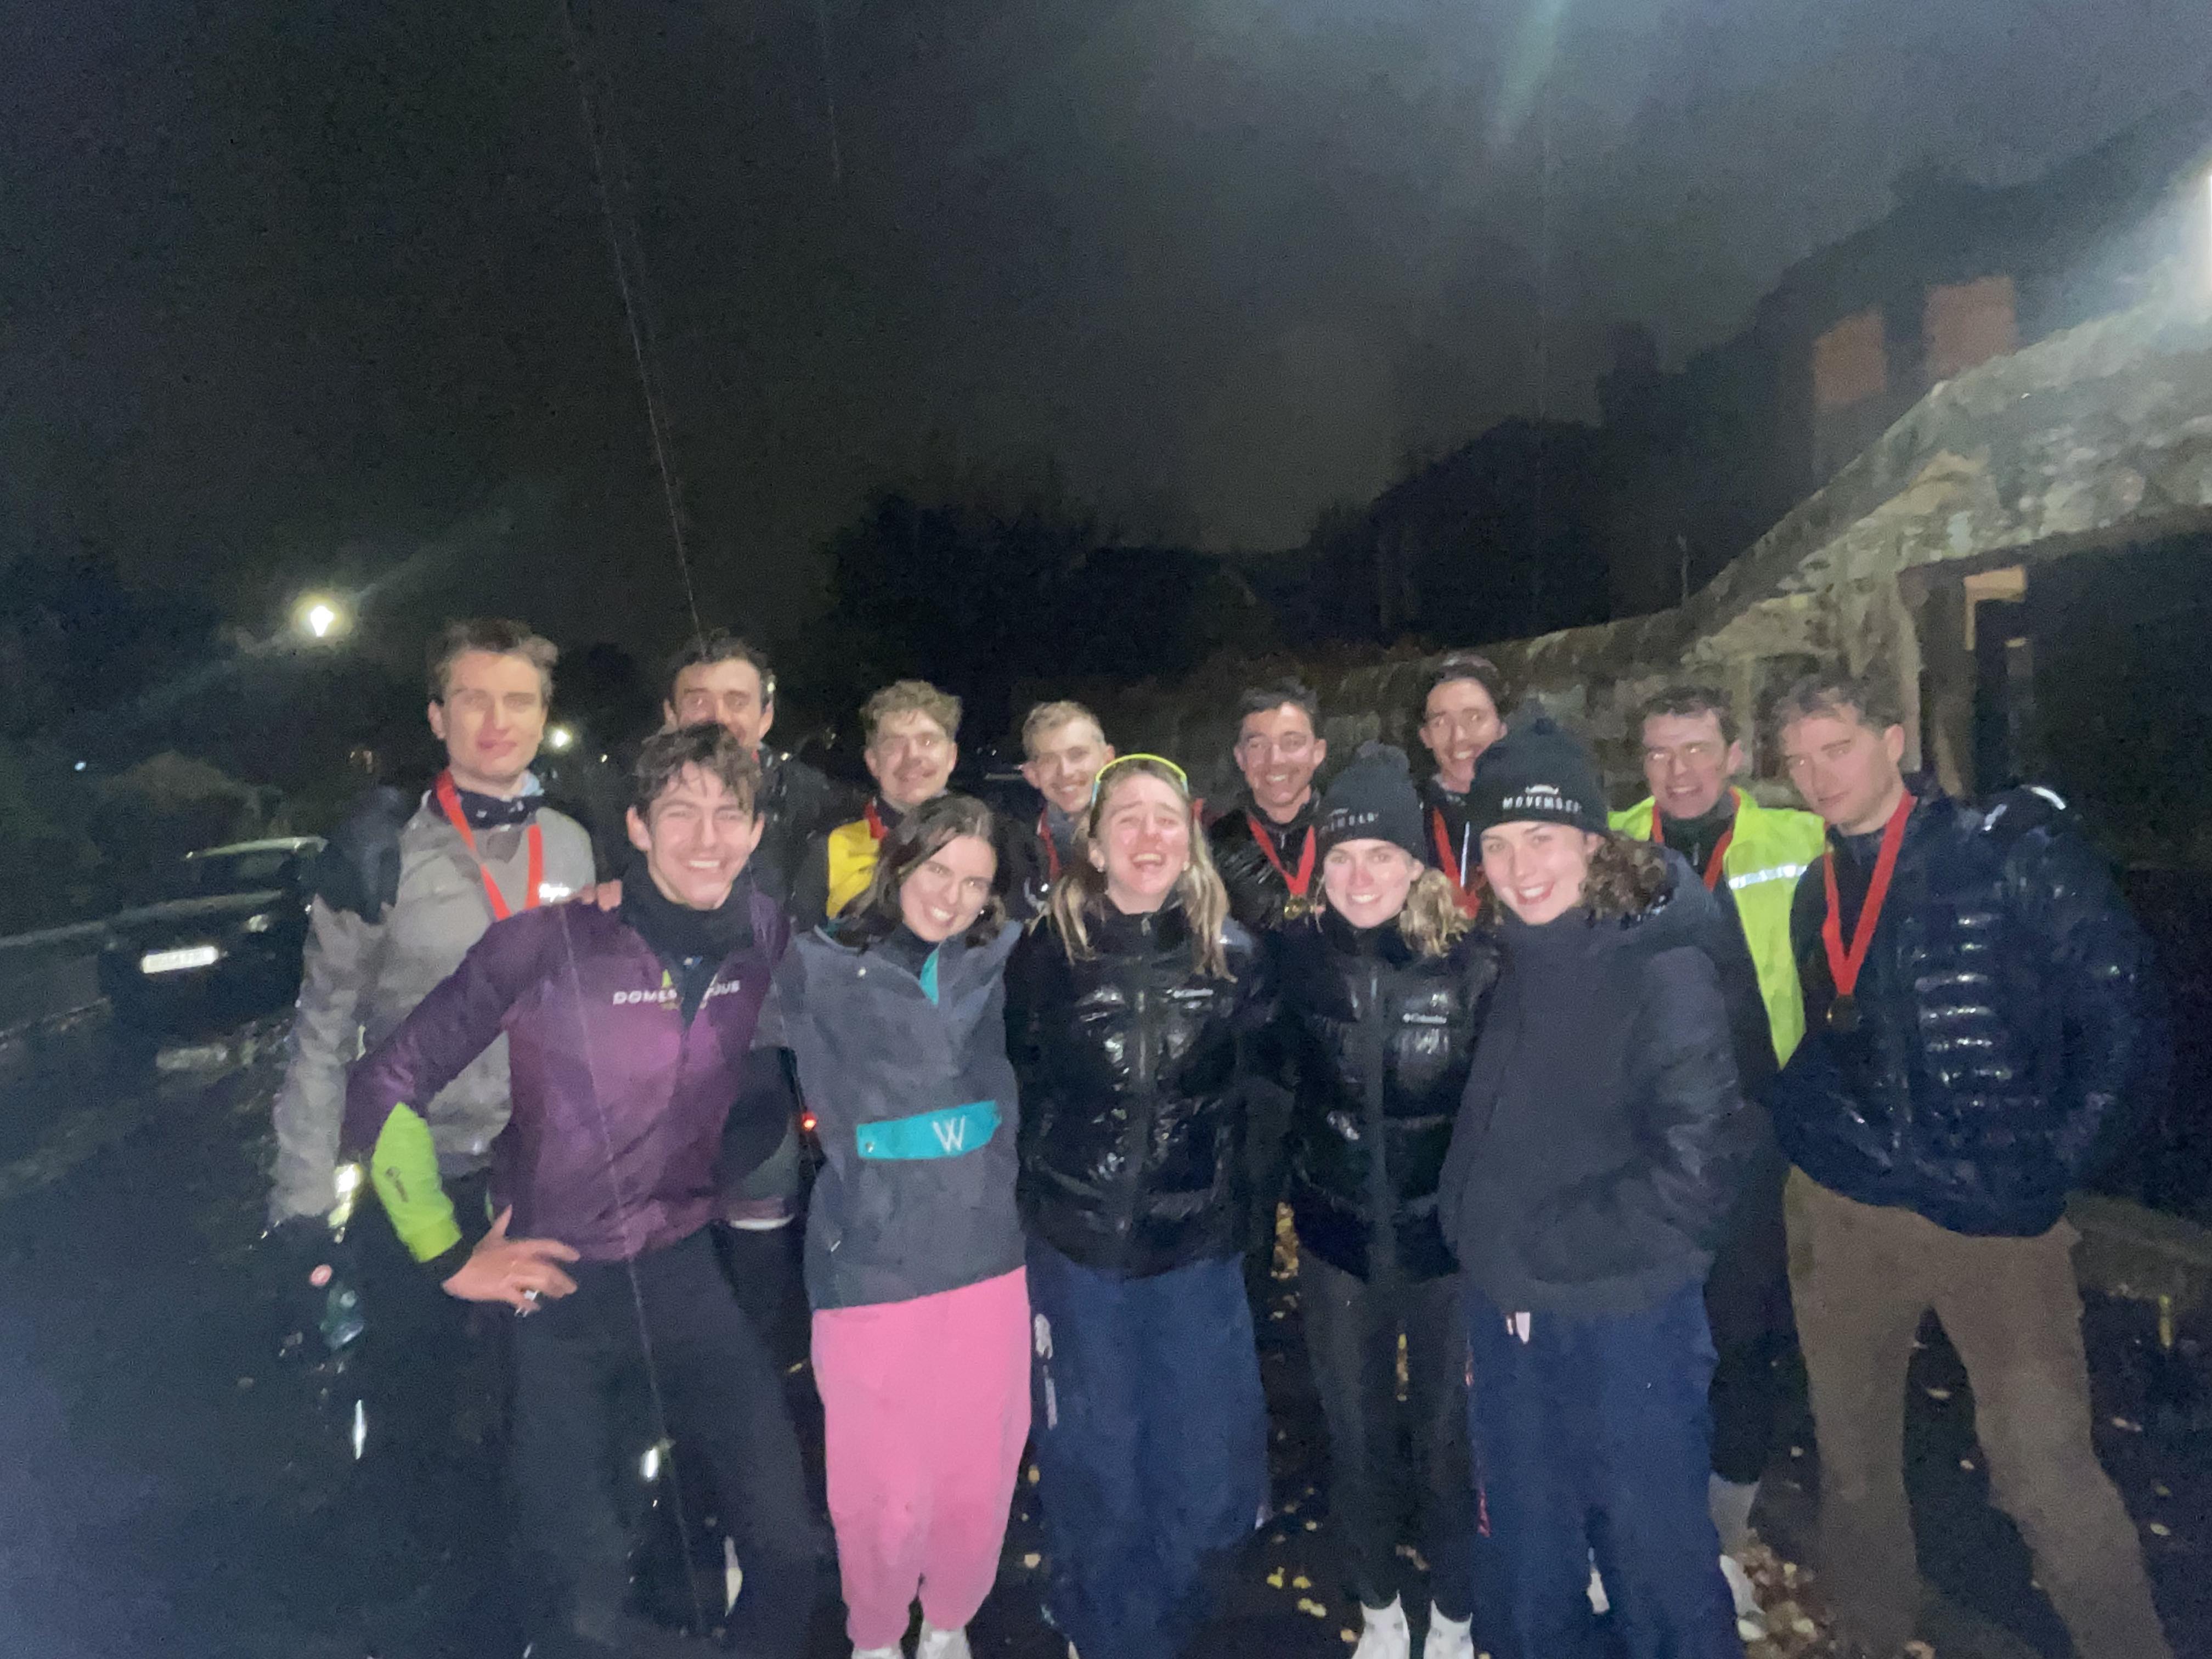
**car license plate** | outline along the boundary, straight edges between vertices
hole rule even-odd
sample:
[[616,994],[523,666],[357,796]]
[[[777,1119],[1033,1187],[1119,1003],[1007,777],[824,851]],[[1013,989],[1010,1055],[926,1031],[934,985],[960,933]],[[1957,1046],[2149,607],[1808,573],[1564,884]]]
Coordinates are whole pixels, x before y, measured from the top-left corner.
[[153,975],[201,968],[215,964],[221,954],[219,946],[208,944],[145,953],[141,959],[140,966],[143,974]]

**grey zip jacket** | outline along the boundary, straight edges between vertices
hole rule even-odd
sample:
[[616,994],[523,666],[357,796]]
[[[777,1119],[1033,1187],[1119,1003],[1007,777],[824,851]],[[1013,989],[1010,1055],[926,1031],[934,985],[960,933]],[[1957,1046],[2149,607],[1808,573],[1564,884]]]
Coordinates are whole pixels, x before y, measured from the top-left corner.
[[985,1281],[1022,1267],[1024,1244],[1016,1203],[1018,1110],[1015,1076],[1006,1053],[1004,967],[1020,931],[1014,923],[980,946],[948,939],[917,974],[882,948],[853,949],[819,929],[795,939],[777,969],[754,1044],[790,1049],[807,1109],[814,1115],[824,1162],[810,1200],[805,1264],[810,1304],[818,1310],[908,1300]]
[[[494,919],[477,859],[428,794],[398,831],[396,890],[339,902],[326,881],[313,902],[289,1065],[272,1109],[276,1146],[269,1224],[331,1212],[349,1068],[389,1035],[434,987],[453,973]],[[502,1035],[422,1108],[446,1177],[483,1170],[510,1112],[507,1042]],[[538,902],[556,902],[592,883],[594,860],[585,829],[562,814],[541,806],[535,814],[545,847]],[[513,825],[474,831],[477,852],[513,912],[524,910],[527,863],[526,826]],[[364,813],[332,838],[339,847],[377,838]],[[390,830],[385,829],[381,857],[390,860]]]

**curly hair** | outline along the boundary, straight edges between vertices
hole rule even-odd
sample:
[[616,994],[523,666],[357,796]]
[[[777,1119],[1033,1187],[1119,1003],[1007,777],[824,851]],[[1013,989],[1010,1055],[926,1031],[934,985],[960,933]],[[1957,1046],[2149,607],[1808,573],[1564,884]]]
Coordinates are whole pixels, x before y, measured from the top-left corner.
[[902,679],[892,683],[875,691],[861,707],[860,714],[867,744],[872,745],[882,722],[892,716],[919,712],[935,722],[949,738],[957,738],[962,714],[962,700],[919,679]]
[[[1194,969],[1209,977],[1232,981],[1222,935],[1229,908],[1227,894],[1212,860],[1208,842],[1193,814],[1190,817],[1188,860],[1174,889],[1189,924]],[[1103,919],[1108,901],[1105,873],[1086,856],[1077,857],[1052,886],[1047,912],[1070,961],[1088,960],[1097,953],[1089,936],[1089,919]],[[1189,810],[1192,803],[1186,781],[1165,763],[1150,757],[1128,757],[1105,773],[1081,827],[1085,847],[1095,844],[1097,830],[1115,797],[1127,783],[1140,776],[1156,778],[1167,784]]]
[[720,780],[729,795],[750,815],[755,811],[762,775],[757,759],[720,723],[706,722],[654,734],[642,744],[633,772],[631,804],[641,817],[649,817],[653,804],[691,766]]
[[[1665,854],[1652,843],[1610,831],[1604,833],[1589,857],[1580,902],[1594,921],[1638,917],[1652,910],[1668,890],[1672,879]],[[1486,891],[1481,904],[1482,918],[1495,924],[1505,914],[1503,902],[1493,886]]]
[[1462,908],[1451,883],[1440,871],[1425,867],[1413,883],[1396,921],[1401,936],[1422,957],[1437,957],[1446,954],[1474,925]]

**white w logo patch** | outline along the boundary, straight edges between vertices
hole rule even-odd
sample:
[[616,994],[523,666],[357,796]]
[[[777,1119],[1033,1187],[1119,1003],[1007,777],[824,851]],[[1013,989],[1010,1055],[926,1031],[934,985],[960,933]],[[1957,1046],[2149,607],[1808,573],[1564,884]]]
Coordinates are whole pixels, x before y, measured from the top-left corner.
[[969,1127],[967,1121],[963,1119],[939,1121],[932,1126],[936,1138],[945,1152],[951,1153],[963,1151]]

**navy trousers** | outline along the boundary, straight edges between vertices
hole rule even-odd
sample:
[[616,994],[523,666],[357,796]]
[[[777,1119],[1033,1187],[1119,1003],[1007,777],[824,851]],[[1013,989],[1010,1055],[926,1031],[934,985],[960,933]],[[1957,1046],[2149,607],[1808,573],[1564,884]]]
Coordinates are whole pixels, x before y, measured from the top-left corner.
[[1051,1559],[1050,1607],[1055,1624],[1086,1659],[1168,1659],[1184,1652],[1211,1611],[1216,1589],[1234,1554],[1255,1530],[1267,1496],[1266,1414],[1240,1259],[1206,1261],[1148,1278],[1129,1279],[1086,1269],[1035,1240],[1028,1257],[1035,1347],[1033,1424],[1043,1523]]
[[1507,1314],[1470,1287],[1467,1315],[1474,1370],[1469,1421],[1494,1552],[1509,1604],[1492,1624],[1513,1642],[1513,1659],[1595,1659],[1611,1651],[1586,1597],[1593,1551],[1613,1607],[1613,1638],[1632,1659],[1742,1659],[1729,1592],[1718,1568],[1719,1541],[1707,1508],[1711,1433],[1707,1397],[1715,1357],[1700,1285],[1692,1281],[1655,1306],[1631,1314],[1575,1317],[1536,1311],[1526,1341],[1507,1326]]

